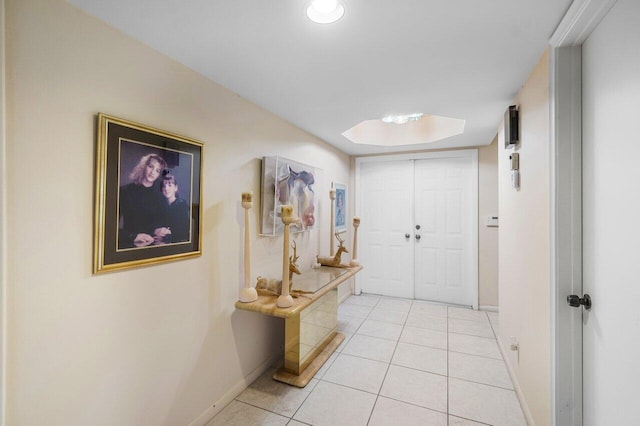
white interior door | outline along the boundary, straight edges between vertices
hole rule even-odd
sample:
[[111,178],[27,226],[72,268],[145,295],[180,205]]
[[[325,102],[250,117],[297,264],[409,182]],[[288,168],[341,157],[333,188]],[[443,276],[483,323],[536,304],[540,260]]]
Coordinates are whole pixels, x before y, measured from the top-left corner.
[[364,162],[359,170],[360,176],[359,215],[362,221],[359,229],[360,261],[365,266],[358,279],[362,282],[362,292],[406,298],[413,298],[413,249],[412,238],[405,238],[406,233],[411,233],[413,221],[413,170],[411,161]]
[[367,293],[451,303],[477,307],[477,150],[467,150],[423,155],[418,159],[360,159],[356,162],[357,172],[357,214],[362,220],[359,230],[360,260],[364,267],[357,280],[357,287]]
[[472,160],[469,156],[455,158],[440,158],[416,161],[414,165],[415,181],[415,284],[415,298],[470,306],[473,305],[473,286],[478,285],[474,273],[473,229],[472,186],[471,172]]
[[592,297],[592,310],[583,312],[583,423],[588,426],[638,424],[637,404],[640,379],[640,315],[638,305],[640,298],[640,267],[638,242],[640,238],[640,194],[638,190],[640,179],[640,147],[637,125],[640,107],[640,4],[637,0],[618,0],[608,14],[583,44],[583,261],[583,291]]

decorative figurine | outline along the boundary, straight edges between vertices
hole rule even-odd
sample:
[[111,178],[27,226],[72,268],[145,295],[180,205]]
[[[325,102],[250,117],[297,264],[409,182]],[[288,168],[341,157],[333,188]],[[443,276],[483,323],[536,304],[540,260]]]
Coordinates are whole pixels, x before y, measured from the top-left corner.
[[281,292],[282,281],[275,279],[270,279],[260,276],[257,277],[256,288],[257,292],[261,295],[274,296],[279,296]]
[[251,287],[250,281],[251,277],[250,260],[250,229],[249,210],[252,206],[252,192],[244,192],[242,195],[242,206],[245,211],[244,217],[245,221],[244,232],[244,287],[240,290],[239,300],[246,303],[256,301],[258,297],[258,294],[255,288]]
[[301,273],[297,264],[299,258],[296,254],[297,250],[296,242],[294,240],[291,246],[293,249],[293,255],[289,259],[289,289],[290,293],[293,281],[293,274],[301,275]]
[[357,258],[357,234],[358,228],[360,224],[360,218],[354,216],[353,220],[354,234],[352,251],[353,249],[352,258],[349,265],[353,266],[357,266],[360,264]]
[[317,262],[324,266],[334,267],[345,268],[349,267],[349,265],[341,264],[341,257],[342,253],[348,253],[348,250],[343,246],[344,241],[341,235],[343,233],[335,233],[336,238],[340,242],[338,247],[337,252],[334,256],[325,257],[317,256]]
[[[257,281],[256,288],[259,294],[264,295],[279,296],[282,292],[282,280],[269,279],[259,276]],[[301,275],[301,273],[297,264],[299,258],[296,254],[297,250],[295,240],[291,247],[292,247],[294,251],[293,255],[289,259],[289,294],[294,298],[296,298],[303,294],[312,293],[314,292],[309,292],[297,290],[292,290],[293,281],[293,274]]]

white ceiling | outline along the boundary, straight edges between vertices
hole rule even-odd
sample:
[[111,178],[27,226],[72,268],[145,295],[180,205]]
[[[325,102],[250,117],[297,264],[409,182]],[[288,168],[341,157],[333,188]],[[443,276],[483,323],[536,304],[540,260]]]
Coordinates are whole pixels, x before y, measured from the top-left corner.
[[[572,0],[342,0],[346,10],[344,17],[334,24],[320,25],[307,20],[304,11],[310,0],[67,0],[82,9],[191,68],[349,154],[356,155],[448,147],[488,145],[495,135],[504,112],[546,48],[548,41]],[[341,134],[362,121],[394,114],[419,112],[467,120],[464,133],[433,143],[389,148],[354,144]]]

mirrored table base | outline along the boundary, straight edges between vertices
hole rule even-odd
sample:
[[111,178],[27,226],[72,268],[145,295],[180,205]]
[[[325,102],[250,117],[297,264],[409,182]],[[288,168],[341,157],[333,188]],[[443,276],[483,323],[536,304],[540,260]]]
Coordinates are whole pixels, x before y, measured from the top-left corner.
[[326,345],[300,374],[291,373],[282,367],[273,374],[273,379],[287,384],[302,388],[306,386],[328,359],[331,355],[345,339],[344,333],[334,332],[327,338],[328,341]]
[[352,268],[342,269],[324,267],[306,272],[294,279],[292,289],[308,291],[311,293],[294,299],[294,306],[287,308],[277,308],[275,296],[259,296],[258,301],[245,303],[237,301],[235,307],[285,319],[285,343],[284,366],[274,374],[273,379],[298,387],[305,387],[325,362],[345,338],[344,334],[337,332],[338,285],[344,282],[361,270],[363,266],[357,266]]

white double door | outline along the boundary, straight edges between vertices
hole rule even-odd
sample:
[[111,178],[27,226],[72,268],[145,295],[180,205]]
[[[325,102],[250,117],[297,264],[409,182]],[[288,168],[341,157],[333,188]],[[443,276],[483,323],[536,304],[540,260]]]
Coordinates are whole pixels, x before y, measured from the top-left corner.
[[365,266],[358,280],[358,287],[366,293],[450,303],[477,307],[477,150],[463,150],[428,155],[418,159],[400,159],[362,158],[357,163],[357,211],[362,221],[360,228],[360,261]]

